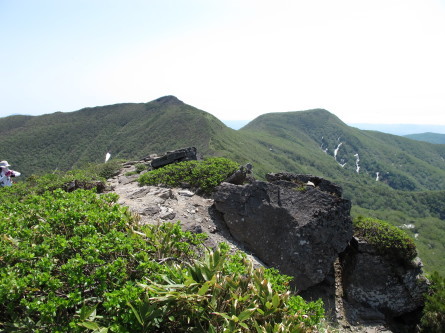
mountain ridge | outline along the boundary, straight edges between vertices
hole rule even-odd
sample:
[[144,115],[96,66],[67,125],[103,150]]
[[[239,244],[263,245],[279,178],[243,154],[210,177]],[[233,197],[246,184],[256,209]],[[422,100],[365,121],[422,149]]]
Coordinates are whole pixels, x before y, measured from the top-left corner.
[[[188,105],[170,94],[147,103],[125,103],[87,108],[67,113],[58,112],[40,116],[13,116],[0,119],[0,132],[6,144],[1,148],[0,153],[6,158],[21,166],[24,173],[59,169],[66,170],[81,163],[100,162],[108,151],[114,158],[137,158],[150,153],[157,153],[186,146],[196,146],[203,155],[228,155],[241,161],[253,159],[260,165],[268,158],[258,159],[258,155],[282,155],[269,160],[268,172],[271,167],[285,166],[295,170],[282,170],[278,171],[319,172],[334,179],[352,170],[359,174],[368,174],[370,178],[384,181],[394,189],[423,190],[445,190],[445,184],[443,179],[445,150],[444,146],[420,142],[385,133],[361,130],[349,126],[325,109],[270,113],[259,116],[237,131],[229,128],[211,114]],[[411,163],[429,169],[428,180],[411,168]],[[41,162],[53,154],[57,155],[57,166],[53,161]],[[34,166],[30,171],[28,164]],[[294,161],[287,164],[287,159]],[[281,158],[281,163],[275,161]]]
[[[418,234],[419,251],[432,254],[426,262],[434,267],[445,267],[445,261],[432,252],[445,254],[445,246],[441,240],[445,237],[445,145],[437,145],[379,132],[362,130],[347,125],[336,116],[324,109],[269,113],[258,117],[239,130],[233,130],[212,115],[187,104],[172,96],[164,96],[147,103],[125,103],[87,108],[67,113],[58,112],[40,116],[13,116],[0,119],[0,135],[3,141],[0,147],[0,156],[11,164],[26,177],[36,173],[67,170],[91,163],[102,163],[107,152],[114,159],[137,160],[152,153],[158,153],[194,145],[203,156],[221,156],[230,158],[241,164],[249,162],[253,164],[255,176],[261,179],[268,172],[289,172],[301,174],[313,174],[339,183],[345,189],[345,196],[353,202],[353,212],[392,221],[397,225],[409,224],[414,221],[415,229],[408,230],[413,237]],[[434,251],[428,248],[434,244]]]
[[404,137],[409,138],[415,140],[422,141],[435,144],[445,144],[445,134],[436,133],[428,132],[424,132],[426,133],[421,133],[404,135]]

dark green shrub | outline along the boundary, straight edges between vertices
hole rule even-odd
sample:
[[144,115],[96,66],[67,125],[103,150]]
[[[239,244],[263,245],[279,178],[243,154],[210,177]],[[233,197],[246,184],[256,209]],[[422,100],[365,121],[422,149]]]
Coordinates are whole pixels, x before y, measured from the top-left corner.
[[47,191],[51,191],[62,188],[75,181],[84,184],[96,184],[98,181],[104,184],[105,180],[94,173],[91,173],[85,170],[75,170],[65,173],[57,172],[40,176],[32,175],[25,180],[10,187],[6,187],[0,188],[0,194],[2,198],[2,203],[9,201],[21,200],[31,195],[42,194]]
[[412,238],[407,235],[404,231],[384,221],[372,218],[367,218],[360,216],[354,219],[354,234],[366,240],[371,244],[375,246],[378,251],[383,255],[387,255],[395,259],[401,259],[405,262],[409,262],[417,256],[415,244]]
[[139,177],[139,184],[144,185],[183,186],[185,185],[196,188],[201,190],[205,193],[209,193],[217,186],[231,175],[238,168],[238,164],[226,158],[210,158],[203,161],[188,161],[171,164],[161,168],[147,172]]
[[139,163],[135,165],[136,171],[137,173],[141,173],[142,171],[147,170],[147,165],[142,163]]
[[[82,187],[91,188],[98,182],[102,183],[104,185],[106,180],[116,173],[122,167],[122,161],[116,161],[118,160],[106,163],[98,164],[91,164],[82,169],[77,169],[66,172],[59,172],[57,171],[50,174],[40,175],[32,175],[26,178],[25,180],[15,184],[11,187],[6,187],[0,188],[2,193],[2,197],[6,200],[17,198],[21,198],[33,194],[41,194],[48,190],[51,191],[60,188],[64,188],[68,184],[75,181],[85,186]],[[90,184],[93,186],[88,186]]]
[[106,180],[114,176],[119,171],[122,166],[122,160],[112,160],[105,163],[95,164],[90,164],[85,168],[84,169],[87,174],[89,174],[94,177],[100,177]]
[[97,309],[107,326],[116,325],[131,331],[137,321],[130,309],[125,306],[129,298],[137,298],[143,292],[135,285],[148,277],[159,282],[165,269],[164,260],[189,260],[196,256],[195,246],[202,242],[202,237],[181,231],[179,225],[168,224],[138,228],[128,210],[114,203],[118,199],[116,194],[98,195],[92,191],[79,190],[69,193],[59,189],[39,195],[30,195],[20,200],[10,200],[0,204],[0,331],[16,329],[37,332],[73,332],[85,330],[80,326],[90,309]]
[[421,321],[421,326],[422,332],[440,333],[445,332],[445,278],[441,276],[435,271],[429,278],[431,285],[430,295],[427,296],[422,318]]

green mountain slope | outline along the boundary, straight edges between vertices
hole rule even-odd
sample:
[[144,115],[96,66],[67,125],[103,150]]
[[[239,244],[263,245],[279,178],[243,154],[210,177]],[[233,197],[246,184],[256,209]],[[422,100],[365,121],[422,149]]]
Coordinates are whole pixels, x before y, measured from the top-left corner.
[[445,134],[433,133],[427,132],[425,133],[413,134],[405,135],[403,136],[414,140],[415,140],[427,142],[437,144],[445,144]]
[[27,116],[12,116],[0,120],[0,136],[4,139],[0,149],[0,155],[12,163],[26,175],[37,172],[57,169],[66,170],[90,162],[103,162],[106,153],[110,152],[113,158],[138,158],[153,153],[194,145],[204,154],[212,153],[209,147],[210,139],[219,128],[227,129],[220,121],[211,115],[187,105],[172,96],[167,96],[146,104],[122,104],[84,109],[69,113],[57,113],[35,117]]
[[434,190],[445,189],[445,164],[442,158],[445,154],[445,147],[407,140],[398,136],[377,132],[360,130],[348,126],[334,115],[325,110],[318,109],[307,111],[264,114],[241,129],[241,131],[262,138],[265,143],[288,147],[288,154],[293,159],[303,159],[309,155],[312,161],[306,165],[316,164],[316,169],[324,176],[336,179],[341,179],[346,176],[351,177],[355,174],[359,174],[362,181],[376,180],[379,172],[379,181],[387,184],[394,189],[407,190]]
[[319,109],[306,111],[264,114],[237,131],[229,128],[212,115],[184,103],[172,96],[166,96],[148,103],[131,103],[89,108],[69,113],[57,113],[40,116],[12,116],[0,119],[0,159],[6,159],[26,177],[33,173],[50,172],[57,169],[66,170],[92,162],[103,162],[107,152],[111,153],[112,159],[139,159],[151,153],[159,153],[188,146],[195,146],[203,156],[224,156],[241,163],[251,162],[254,166],[254,175],[258,178],[263,178],[266,172],[288,172],[312,174],[332,180],[344,188],[345,196],[353,201],[353,214],[364,214],[374,217],[388,220],[396,225],[414,225],[406,230],[417,238],[418,247],[429,268],[445,271],[445,165],[445,145],[437,145],[379,132],[361,130],[348,126],[328,111]]

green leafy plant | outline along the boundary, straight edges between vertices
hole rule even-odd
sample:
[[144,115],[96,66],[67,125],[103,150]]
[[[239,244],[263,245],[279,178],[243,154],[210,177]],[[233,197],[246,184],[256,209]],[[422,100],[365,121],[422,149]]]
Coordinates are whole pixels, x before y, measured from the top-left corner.
[[307,191],[307,187],[303,185],[299,185],[299,186],[294,188],[295,191],[303,192]]
[[429,278],[430,282],[431,282],[430,293],[426,298],[426,301],[421,322],[421,328],[422,332],[426,332],[437,333],[445,331],[445,278],[441,276],[435,271]]
[[[169,276],[165,276],[163,284],[152,281],[140,285],[145,291],[145,296],[137,302],[138,306],[129,305],[134,312],[144,332],[154,331],[165,332],[184,332],[188,331],[211,332],[303,332],[316,331],[316,327],[324,316],[322,302],[312,303],[307,303],[299,296],[290,296],[290,290],[277,291],[269,281],[263,268],[256,269],[243,258],[246,271],[234,273],[233,265],[226,250],[220,248],[206,253],[204,258],[188,264],[184,267],[176,264],[172,266]],[[226,269],[233,272],[228,275],[223,273]],[[269,275],[277,275],[277,271],[270,271]],[[183,327],[183,323],[187,323],[187,327]]]
[[194,187],[201,190],[205,193],[209,193],[217,186],[231,175],[238,168],[238,164],[226,158],[210,158],[203,161],[188,161],[171,164],[161,168],[147,172],[139,177],[139,183],[142,185],[186,186]]
[[404,231],[391,225],[387,222],[381,220],[359,216],[354,221],[354,234],[362,238],[363,238],[376,247],[379,252],[384,255],[388,255],[393,258],[397,259],[401,259],[408,262],[415,258],[417,255],[416,247],[412,238],[407,235]]
[[136,171],[137,173],[141,173],[143,171],[147,170],[147,165],[142,163],[139,163],[135,165]]
[[56,189],[69,187],[69,184],[75,182],[81,185],[82,188],[91,189],[99,185],[104,186],[106,180],[116,173],[121,168],[121,161],[115,161],[99,164],[91,164],[82,169],[77,169],[66,172],[61,172],[57,171],[49,174],[41,175],[33,175],[18,183],[11,187],[6,187],[0,188],[2,195],[2,200],[14,200],[28,196],[32,194],[41,194],[47,191],[51,191]]
[[138,298],[143,291],[135,285],[148,277],[156,282],[165,273],[166,267],[165,263],[171,261],[188,261],[197,256],[203,236],[181,231],[178,224],[139,226],[126,208],[116,205],[117,195],[112,193],[100,195],[90,190],[79,190],[68,193],[60,189],[36,194],[31,190],[25,195],[10,196],[0,204],[0,330],[25,330],[37,332],[79,332],[89,328],[107,327],[132,331],[137,321],[130,309],[126,306],[127,300]]
[[92,175],[96,175],[104,179],[108,179],[115,175],[119,170],[122,166],[122,160],[112,160],[105,163],[93,164],[88,164],[86,168],[84,168],[86,172]]

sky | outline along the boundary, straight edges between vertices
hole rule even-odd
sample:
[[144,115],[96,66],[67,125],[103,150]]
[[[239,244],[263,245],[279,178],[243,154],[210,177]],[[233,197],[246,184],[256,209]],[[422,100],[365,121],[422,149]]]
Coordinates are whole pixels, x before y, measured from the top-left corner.
[[445,0],[177,0],[0,0],[0,117],[15,114],[41,115],[58,111],[68,112],[87,107],[132,102],[137,103],[148,102],[165,95],[173,95],[188,104],[212,114],[222,120],[249,120],[265,113],[325,108],[347,123],[392,123],[445,125]]

